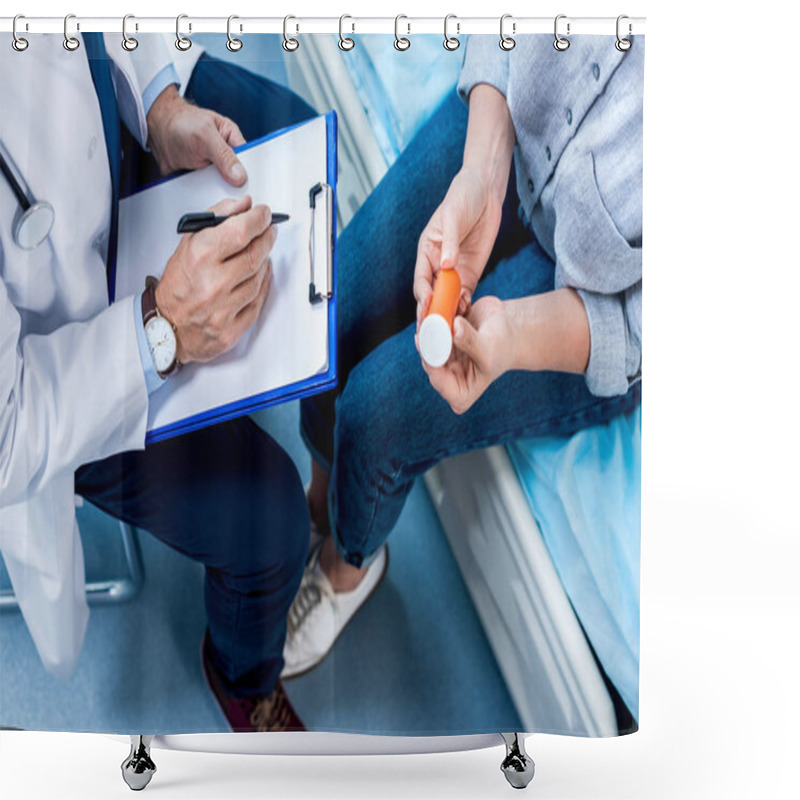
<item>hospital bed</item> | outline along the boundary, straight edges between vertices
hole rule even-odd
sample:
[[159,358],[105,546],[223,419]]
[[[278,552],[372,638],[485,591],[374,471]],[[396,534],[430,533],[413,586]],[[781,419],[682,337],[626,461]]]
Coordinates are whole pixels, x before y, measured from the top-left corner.
[[[628,417],[563,440],[519,442],[510,448],[495,447],[443,461],[426,475],[425,482],[525,729],[602,736],[635,730],[638,713],[638,636],[640,413]],[[429,114],[457,81],[461,58],[443,49],[439,36],[417,36],[411,49],[398,58],[386,36],[360,36],[357,48],[342,54],[335,38],[318,35],[304,38],[304,58],[285,58],[289,85],[320,110],[336,109],[339,115],[339,225],[341,230]],[[623,508],[610,503],[624,494]]]

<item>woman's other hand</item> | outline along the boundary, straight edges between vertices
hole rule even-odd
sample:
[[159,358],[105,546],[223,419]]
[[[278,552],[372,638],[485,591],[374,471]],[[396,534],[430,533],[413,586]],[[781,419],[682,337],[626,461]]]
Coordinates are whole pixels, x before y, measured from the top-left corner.
[[490,296],[479,299],[470,307],[466,316],[455,317],[454,326],[453,353],[445,365],[437,368],[427,365],[422,358],[422,364],[434,389],[445,399],[456,414],[463,414],[475,403],[491,383],[511,368],[514,362],[513,347],[515,341],[514,324],[508,304],[495,297]]
[[[503,301],[493,296],[480,297],[469,309],[465,317],[456,317],[453,326],[453,350],[448,362],[439,368],[429,367],[422,358],[422,365],[432,386],[448,403],[456,414],[462,414],[469,410],[491,383],[510,370],[548,370],[578,374],[586,373],[591,348],[591,334],[586,309],[578,292],[571,288],[563,288],[541,294]],[[414,339],[419,350],[419,334]]]

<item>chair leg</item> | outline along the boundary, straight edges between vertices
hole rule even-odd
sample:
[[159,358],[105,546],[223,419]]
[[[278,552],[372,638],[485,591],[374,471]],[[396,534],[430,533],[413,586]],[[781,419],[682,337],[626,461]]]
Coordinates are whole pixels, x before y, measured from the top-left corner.
[[506,756],[501,765],[501,770],[512,787],[518,789],[525,789],[533,778],[535,771],[535,765],[533,761],[527,754],[525,750],[523,733],[502,733],[506,748]]
[[149,783],[157,769],[150,756],[150,745],[154,737],[150,735],[131,735],[131,750],[129,755],[121,765],[123,779],[132,790],[139,791],[145,788]]
[[[136,529],[120,520],[119,525],[127,573],[123,576],[86,582],[86,596],[90,606],[115,604],[130,601],[138,594],[144,584],[144,568]],[[18,610],[19,606],[12,587],[0,590],[0,611]]]

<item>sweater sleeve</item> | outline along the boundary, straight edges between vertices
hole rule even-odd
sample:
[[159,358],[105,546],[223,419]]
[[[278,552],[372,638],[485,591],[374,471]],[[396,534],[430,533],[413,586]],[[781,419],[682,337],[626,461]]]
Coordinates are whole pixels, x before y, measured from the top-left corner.
[[554,196],[555,225],[554,242],[557,287],[571,286],[578,292],[585,306],[591,335],[590,357],[585,377],[589,390],[598,397],[624,394],[641,375],[642,303],[642,252],[639,236],[632,242],[623,236],[605,206],[597,188],[592,153],[586,153],[563,167]]
[[636,285],[616,295],[606,295],[581,289],[577,290],[584,304],[589,322],[591,345],[589,361],[585,375],[587,387],[595,396],[609,396],[625,394],[633,383],[641,379],[641,325],[642,285],[640,280]]
[[468,103],[470,93],[473,87],[481,82],[491,85],[505,96],[507,95],[509,72],[509,54],[498,48],[497,37],[483,34],[476,34],[467,37],[461,71],[457,88],[461,98]]

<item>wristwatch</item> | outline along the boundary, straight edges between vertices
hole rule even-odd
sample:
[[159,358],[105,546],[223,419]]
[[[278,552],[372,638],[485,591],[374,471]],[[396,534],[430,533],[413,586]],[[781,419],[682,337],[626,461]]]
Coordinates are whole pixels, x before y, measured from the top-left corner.
[[176,372],[180,368],[180,363],[177,358],[177,342],[175,326],[161,314],[157,306],[155,292],[158,281],[153,276],[148,276],[142,298],[142,316],[147,343],[158,375],[163,379]]

